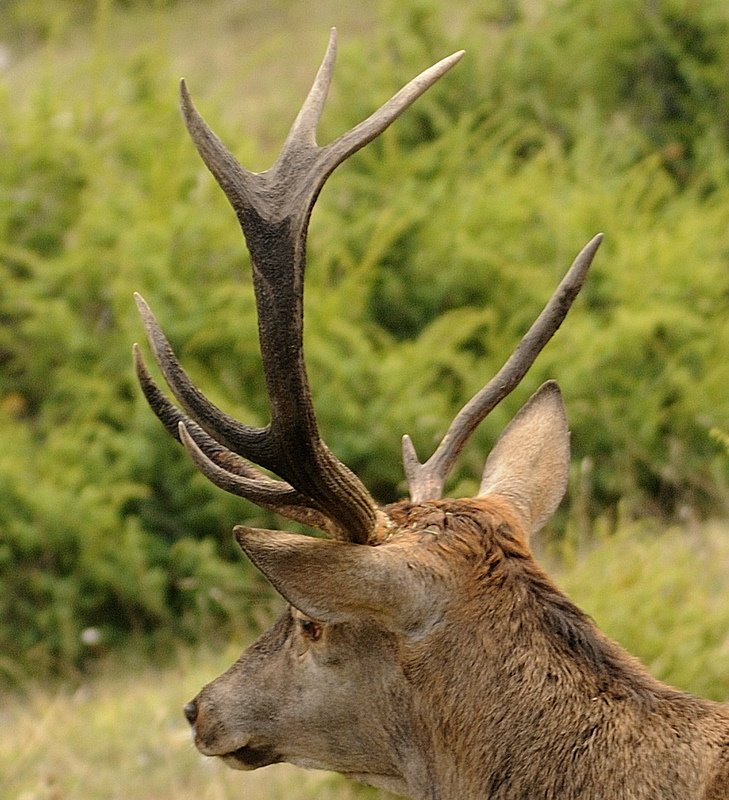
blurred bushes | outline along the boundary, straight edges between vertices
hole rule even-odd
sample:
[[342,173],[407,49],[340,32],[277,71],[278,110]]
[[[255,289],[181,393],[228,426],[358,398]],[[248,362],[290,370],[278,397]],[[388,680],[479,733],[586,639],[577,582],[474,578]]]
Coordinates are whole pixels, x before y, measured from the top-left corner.
[[[607,234],[581,299],[520,390],[482,425],[451,483],[454,494],[474,491],[488,446],[528,394],[549,376],[561,381],[570,414],[575,465],[589,457],[593,466],[578,498],[588,517],[611,514],[619,503],[630,515],[697,516],[726,512],[727,457],[709,431],[729,420],[729,192],[728,127],[729,13],[721,3],[620,1],[607,14],[597,2],[457,4],[441,15],[438,4],[414,1],[381,4],[382,26],[362,40],[343,33],[335,96],[322,124],[322,142],[354,124],[418,71],[459,46],[468,55],[388,132],[341,168],[323,194],[312,220],[306,303],[306,349],[320,425],[329,444],[383,502],[403,495],[399,437],[408,431],[422,456],[431,452],[458,408],[499,368],[584,243],[599,229]],[[130,635],[195,638],[249,623],[261,585],[233,550],[229,526],[245,517],[264,525],[277,524],[263,513],[206,485],[139,398],[130,363],[129,345],[142,334],[130,296],[135,289],[146,295],[191,376],[227,411],[257,425],[267,417],[247,259],[233,215],[193,151],[179,120],[169,66],[157,50],[143,49],[124,66],[107,59],[79,65],[77,83],[60,83],[48,72],[22,104],[0,91],[0,561],[0,674],[10,677],[79,665],[90,651],[88,641],[112,645]],[[207,118],[245,163],[260,158],[254,142],[220,124],[216,108],[202,107]]]
[[[200,226],[192,224],[213,193],[182,136],[169,74],[155,56],[144,52],[121,74],[107,68],[79,93],[52,84],[39,86],[36,97],[21,112],[3,95],[0,182],[0,436],[4,444],[0,457],[0,668],[5,674],[72,666],[90,652],[82,637],[107,647],[130,634],[196,638],[202,627],[226,630],[250,622],[245,610],[256,578],[244,576],[228,532],[239,505],[212,491],[179,455],[141,405],[130,365],[130,345],[140,334],[130,293],[136,288],[154,296],[174,342],[199,334],[190,348],[209,369],[235,387],[237,413],[252,416],[238,387],[249,385],[245,371],[258,367],[252,299],[235,302],[235,276],[243,256],[234,231],[219,236],[226,215],[212,212]],[[199,331],[210,331],[224,297],[229,311],[212,344]],[[203,272],[212,289],[201,289],[197,271]],[[226,259],[225,238],[232,242]]]

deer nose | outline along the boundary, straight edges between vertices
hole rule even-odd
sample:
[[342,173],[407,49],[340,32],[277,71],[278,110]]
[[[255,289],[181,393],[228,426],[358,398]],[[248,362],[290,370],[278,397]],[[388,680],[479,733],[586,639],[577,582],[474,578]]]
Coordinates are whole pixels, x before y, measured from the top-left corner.
[[194,700],[188,703],[183,707],[183,712],[187,720],[192,727],[195,723],[198,715],[198,708],[197,704]]

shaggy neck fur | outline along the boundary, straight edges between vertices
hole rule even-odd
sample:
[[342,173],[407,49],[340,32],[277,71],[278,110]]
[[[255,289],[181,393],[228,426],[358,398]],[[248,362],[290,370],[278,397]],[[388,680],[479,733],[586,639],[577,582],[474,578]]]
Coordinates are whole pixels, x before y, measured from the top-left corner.
[[600,633],[592,621],[559,591],[531,556],[525,535],[507,504],[492,498],[466,501],[444,501],[415,507],[403,504],[387,509],[401,530],[420,530],[435,555],[448,559],[458,579],[452,588],[454,596],[446,617],[428,637],[407,647],[402,667],[414,693],[417,719],[414,726],[436,779],[429,787],[412,787],[413,797],[432,800],[518,799],[601,800],[630,797],[634,800],[701,800],[712,797],[711,780],[697,789],[697,774],[714,775],[713,781],[725,780],[729,719],[727,709],[674,690],[653,679],[637,661]]

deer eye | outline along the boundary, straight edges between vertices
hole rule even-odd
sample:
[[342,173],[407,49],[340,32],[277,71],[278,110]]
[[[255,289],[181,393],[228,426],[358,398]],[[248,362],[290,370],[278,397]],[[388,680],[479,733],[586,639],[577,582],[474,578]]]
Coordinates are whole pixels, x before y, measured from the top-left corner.
[[321,637],[323,630],[323,626],[319,623],[307,618],[299,618],[298,623],[299,629],[304,637],[311,641],[318,641]]

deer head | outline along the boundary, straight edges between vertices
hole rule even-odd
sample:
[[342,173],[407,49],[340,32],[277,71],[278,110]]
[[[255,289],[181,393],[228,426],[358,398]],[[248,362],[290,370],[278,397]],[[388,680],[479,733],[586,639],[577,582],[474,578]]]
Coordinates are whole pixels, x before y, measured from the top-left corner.
[[[548,520],[564,494],[568,473],[569,436],[559,388],[547,382],[530,399],[500,437],[486,463],[477,498],[441,499],[446,477],[471,433],[492,409],[515,388],[560,325],[580,289],[601,237],[588,242],[506,364],[460,411],[432,456],[421,464],[408,437],[402,443],[410,500],[380,508],[363,485],[321,440],[309,389],[302,348],[302,304],[307,226],[312,207],[328,175],[349,156],[374,138],[463,56],[459,51],[425,70],[364,121],[329,144],[318,146],[315,134],[332,75],[336,43],[333,31],[322,65],[273,167],[259,175],[243,169],[197,113],[183,82],[181,89],[183,115],[197,149],[236,211],[251,255],[262,357],[271,409],[271,424],[259,429],[234,420],[206,399],[185,374],[145,301],[136,296],[152,352],[179,406],[170,402],[152,379],[135,344],[135,362],[140,384],[152,409],[201,470],[216,486],[324,532],[329,539],[239,526],[234,533],[242,549],[289,604],[288,610],[229,670],[206,686],[185,708],[199,750],[240,769],[252,769],[279,761],[334,770],[415,797],[477,797],[471,765],[493,745],[506,693],[514,692],[513,674],[524,676],[533,670],[514,641],[536,643],[549,635],[545,597],[560,597],[530,557],[528,538]],[[502,730],[501,738],[513,743],[514,731]],[[521,582],[541,587],[541,594],[526,590]]]

